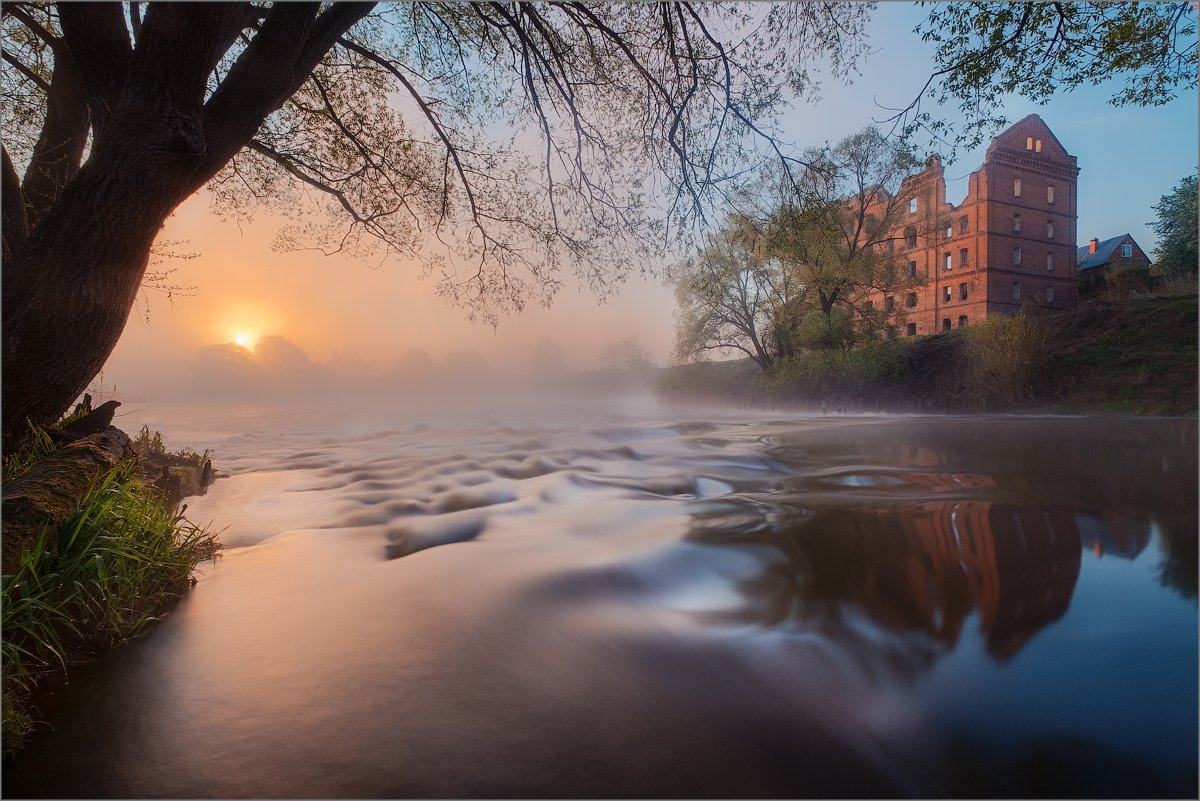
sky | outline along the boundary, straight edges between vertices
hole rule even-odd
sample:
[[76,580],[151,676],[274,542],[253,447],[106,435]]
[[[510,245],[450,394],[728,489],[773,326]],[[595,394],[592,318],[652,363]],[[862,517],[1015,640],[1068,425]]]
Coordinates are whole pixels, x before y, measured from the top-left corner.
[[[244,338],[250,346],[262,336],[283,337],[313,361],[347,370],[393,368],[410,348],[423,349],[437,362],[453,351],[477,350],[497,369],[528,370],[535,345],[544,338],[562,347],[568,367],[593,368],[607,342],[634,335],[658,364],[669,364],[673,337],[674,296],[658,279],[634,277],[623,284],[618,295],[603,303],[569,279],[549,310],[530,304],[521,314],[502,319],[498,327],[466,321],[464,313],[435,294],[433,281],[421,281],[413,265],[397,258],[379,265],[311,252],[276,253],[270,245],[283,220],[262,212],[250,224],[221,221],[209,211],[210,198],[202,190],[180,206],[158,238],[182,242],[174,249],[198,254],[195,259],[167,261],[152,269],[175,268],[170,282],[192,289],[171,299],[146,289],[98,383],[127,393],[152,395],[183,380],[198,350]],[[1003,110],[1010,123],[1037,112],[1079,163],[1078,233],[1080,244],[1129,232],[1148,253],[1154,250],[1153,205],[1198,165],[1197,92],[1192,89],[1164,107],[1116,108],[1106,102],[1114,88],[1100,85],[1057,95],[1047,106],[1012,97]],[[926,12],[907,4],[881,3],[869,25],[872,52],[848,86],[825,75],[819,101],[799,102],[781,118],[781,136],[803,146],[838,140],[889,114],[879,106],[903,107],[915,96],[932,72],[932,48],[911,32]],[[957,204],[966,194],[966,177],[981,164],[986,143],[946,167],[947,199]]]

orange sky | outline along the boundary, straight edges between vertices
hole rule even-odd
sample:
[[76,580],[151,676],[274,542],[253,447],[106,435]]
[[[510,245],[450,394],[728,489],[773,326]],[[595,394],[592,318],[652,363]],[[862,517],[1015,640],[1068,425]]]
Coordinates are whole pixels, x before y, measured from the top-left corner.
[[174,250],[200,254],[193,260],[169,260],[151,269],[177,268],[170,283],[195,287],[192,296],[175,297],[173,304],[156,291],[143,291],[150,304],[150,328],[144,325],[141,300],[105,370],[104,381],[136,393],[205,345],[233,342],[236,336],[281,335],[305,350],[314,361],[329,363],[351,356],[379,368],[391,367],[411,348],[423,348],[437,361],[453,350],[472,349],[482,352],[496,367],[527,368],[534,345],[544,337],[560,344],[571,367],[595,367],[600,350],[608,340],[635,334],[661,365],[668,361],[672,342],[674,301],[671,292],[655,280],[634,279],[622,285],[619,296],[602,304],[569,279],[550,310],[530,305],[520,315],[502,319],[499,328],[465,321],[465,314],[435,294],[435,279],[420,280],[416,267],[395,256],[376,269],[358,259],[308,252],[281,253],[271,250],[271,242],[283,219],[260,213],[250,225],[224,222],[209,211],[209,195],[202,191],[183,204],[163,229],[158,241],[183,240]]

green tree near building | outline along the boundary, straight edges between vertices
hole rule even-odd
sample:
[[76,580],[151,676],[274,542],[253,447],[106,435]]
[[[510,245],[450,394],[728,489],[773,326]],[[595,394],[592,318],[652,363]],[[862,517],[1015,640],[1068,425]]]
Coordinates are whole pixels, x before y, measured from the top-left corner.
[[1165,276],[1186,275],[1197,275],[1198,256],[1198,223],[1197,175],[1184,176],[1172,191],[1162,196],[1158,204],[1154,206],[1158,218],[1151,224],[1158,237],[1155,255],[1156,260],[1155,271]]

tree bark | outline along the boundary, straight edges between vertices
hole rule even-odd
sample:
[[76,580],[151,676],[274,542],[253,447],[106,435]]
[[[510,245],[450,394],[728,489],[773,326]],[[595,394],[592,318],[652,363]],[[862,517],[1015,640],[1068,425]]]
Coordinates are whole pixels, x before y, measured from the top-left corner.
[[110,426],[106,431],[81,439],[52,453],[23,475],[4,485],[2,506],[3,524],[2,566],[4,575],[12,575],[19,566],[21,553],[33,547],[43,531],[47,532],[47,548],[55,547],[61,527],[78,510],[80,501],[102,475],[132,453],[130,437],[118,429]]
[[[98,75],[74,76],[80,96],[86,85],[106,117],[86,163],[56,191],[26,240],[3,266],[3,440],[6,451],[20,445],[28,437],[28,421],[47,424],[61,416],[98,373],[120,337],[140,286],[154,238],[170,213],[223,166],[254,135],[267,115],[283,103],[341,34],[369,11],[373,4],[335,4],[317,18],[318,4],[276,4],[249,48],[205,108],[204,99],[209,74],[241,30],[259,12],[249,4],[160,3],[150,5],[120,92],[111,91],[111,76],[121,69],[109,25],[67,25],[67,33],[100,29],[75,53],[78,72],[96,68]],[[102,105],[119,96],[115,109]]]

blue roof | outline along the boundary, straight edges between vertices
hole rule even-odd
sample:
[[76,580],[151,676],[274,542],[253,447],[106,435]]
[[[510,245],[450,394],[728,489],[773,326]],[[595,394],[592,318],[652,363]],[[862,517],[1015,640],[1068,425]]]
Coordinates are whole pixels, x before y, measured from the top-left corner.
[[1108,264],[1117,248],[1117,246],[1130,235],[1127,233],[1102,241],[1098,243],[1095,253],[1089,253],[1090,244],[1077,247],[1077,269],[1082,270],[1102,266]]

